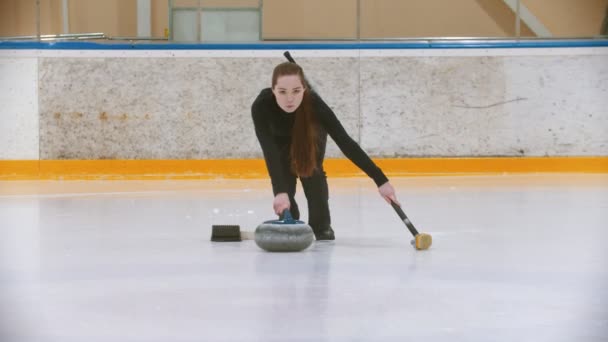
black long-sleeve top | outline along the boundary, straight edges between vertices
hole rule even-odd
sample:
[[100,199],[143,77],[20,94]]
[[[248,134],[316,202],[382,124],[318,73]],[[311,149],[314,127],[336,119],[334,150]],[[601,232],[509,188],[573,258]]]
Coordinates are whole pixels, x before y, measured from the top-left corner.
[[[262,90],[252,105],[252,116],[257,137],[261,146],[273,187],[274,194],[288,192],[281,160],[281,149],[285,146],[290,144],[293,125],[295,120],[295,113],[287,113],[279,107],[270,87]],[[313,105],[313,109],[319,124],[319,128],[324,129],[335,142],[344,155],[348,158],[371,178],[372,178],[378,187],[389,181],[384,174],[361,148],[348,134],[334,113],[324,101],[313,90],[311,94]]]

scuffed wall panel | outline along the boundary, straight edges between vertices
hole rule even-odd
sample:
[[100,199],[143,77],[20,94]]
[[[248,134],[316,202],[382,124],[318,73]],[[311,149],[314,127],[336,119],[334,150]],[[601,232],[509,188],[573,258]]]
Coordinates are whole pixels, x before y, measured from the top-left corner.
[[35,160],[39,158],[38,111],[37,80],[38,64],[37,58],[0,58],[0,114],[0,159],[10,160],[15,159],[24,159]]

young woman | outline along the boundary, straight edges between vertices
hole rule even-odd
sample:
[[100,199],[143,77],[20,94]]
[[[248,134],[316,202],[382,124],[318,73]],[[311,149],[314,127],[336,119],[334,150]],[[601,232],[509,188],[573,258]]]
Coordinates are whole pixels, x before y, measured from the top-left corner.
[[294,63],[286,62],[275,67],[272,77],[272,88],[263,89],[252,105],[252,115],[256,134],[262,149],[266,164],[271,180],[274,196],[273,207],[276,214],[281,216],[285,209],[289,209],[295,219],[299,219],[299,210],[294,198],[296,187],[296,178],[300,178],[308,204],[309,214],[309,224],[312,228],[317,240],[334,240],[335,236],[331,224],[328,200],[328,189],[327,180],[323,166],[327,137],[328,133],[343,153],[375,182],[382,197],[388,202],[393,201],[399,204],[393,188],[384,174],[352,138],[347,133],[333,112],[317,94],[310,89],[306,83],[302,68]]

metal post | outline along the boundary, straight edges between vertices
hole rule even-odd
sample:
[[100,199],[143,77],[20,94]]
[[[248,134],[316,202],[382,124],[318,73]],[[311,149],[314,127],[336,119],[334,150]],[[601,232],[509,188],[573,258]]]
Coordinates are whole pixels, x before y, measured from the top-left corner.
[[356,27],[357,33],[357,40],[360,40],[361,38],[361,0],[357,0],[357,29]]
[[169,24],[168,25],[169,32],[168,39],[169,41],[173,41],[173,34],[174,30],[173,25],[173,0],[169,0],[168,3],[169,8],[168,11],[169,18],[168,19]]
[[521,23],[520,16],[520,0],[517,0],[516,5],[516,36],[519,40],[521,34],[520,29],[520,21]]
[[197,13],[196,24],[197,22],[197,41],[200,42],[201,42],[202,38],[201,35],[201,0],[198,0]]
[[40,0],[36,0],[36,36],[38,41],[42,40],[41,39],[40,20]]
[[151,0],[137,0],[137,37],[152,37],[151,28]]
[[262,41],[263,39],[263,0],[259,0],[258,4],[259,18],[259,41]]
[[62,9],[63,33],[65,34],[69,34],[69,0],[62,0]]

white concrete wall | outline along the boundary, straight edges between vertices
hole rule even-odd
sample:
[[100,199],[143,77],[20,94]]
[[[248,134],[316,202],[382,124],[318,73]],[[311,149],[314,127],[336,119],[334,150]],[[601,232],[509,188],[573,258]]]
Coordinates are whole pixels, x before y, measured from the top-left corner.
[[0,56],[0,159],[22,159],[35,160],[39,158],[38,91],[38,62],[37,58],[4,58]]
[[[333,109],[351,135],[374,157],[430,156],[555,156],[608,155],[608,48],[573,48],[535,49],[360,50],[298,50],[292,52],[324,99]],[[262,157],[254,135],[250,115],[250,105],[260,89],[269,85],[273,66],[283,61],[282,51],[236,51],[38,50],[32,51],[0,50],[0,93],[5,105],[0,107],[1,131],[0,159],[189,159]],[[328,157],[342,156],[332,141],[328,149]]]
[[452,56],[430,57],[387,57],[365,58],[361,60],[362,80],[361,104],[362,112],[362,144],[371,154],[381,156],[571,156],[608,155],[608,55],[564,55],[524,56]]

